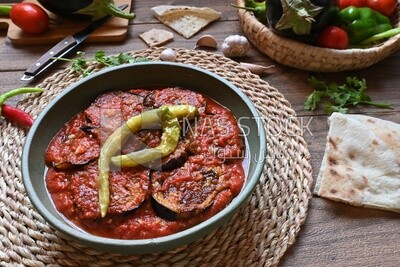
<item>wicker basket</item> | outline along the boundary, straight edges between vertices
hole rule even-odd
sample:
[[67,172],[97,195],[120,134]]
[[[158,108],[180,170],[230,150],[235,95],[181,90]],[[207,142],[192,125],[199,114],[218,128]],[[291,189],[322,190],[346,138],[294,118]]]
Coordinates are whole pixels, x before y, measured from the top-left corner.
[[[246,11],[242,9],[238,9],[240,23],[246,36],[254,46],[256,46],[260,51],[279,63],[299,69],[311,71],[328,72],[334,72],[364,68],[372,65],[385,58],[400,48],[400,35],[395,36],[378,45],[364,49],[349,49],[341,50],[322,48],[302,43],[291,39],[285,38],[275,34],[255,18],[252,12]],[[237,6],[244,6],[244,0],[237,0]],[[394,25],[400,26],[398,18]],[[397,13],[399,15],[400,11],[398,6]]]

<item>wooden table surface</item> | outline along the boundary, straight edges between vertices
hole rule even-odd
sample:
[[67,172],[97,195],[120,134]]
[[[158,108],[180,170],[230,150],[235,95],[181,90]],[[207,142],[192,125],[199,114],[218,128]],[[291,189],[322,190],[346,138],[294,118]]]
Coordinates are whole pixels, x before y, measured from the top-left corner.
[[[307,219],[300,232],[295,244],[287,251],[279,266],[400,266],[400,214],[384,211],[353,207],[313,196],[310,203]],[[308,77],[315,75],[328,81],[340,83],[349,75],[367,79],[368,93],[373,100],[393,103],[395,110],[388,110],[366,107],[354,108],[352,112],[365,114],[400,123],[400,51],[379,63],[366,69],[339,73],[312,73],[283,66],[273,61],[253,47],[242,61],[266,65],[275,64],[275,73],[260,77],[279,90],[292,105],[303,125],[304,135],[311,153],[314,180],[318,174],[324,151],[328,128],[327,117],[322,111],[310,112],[304,110],[303,103],[307,95],[311,94],[311,89],[307,82]],[[0,92],[28,85],[20,79],[27,67],[49,49],[51,45],[31,46],[15,46],[4,36],[5,31],[1,29],[0,62]],[[128,38],[120,43],[83,44],[79,49],[89,56],[100,49],[110,54],[148,48],[138,35],[151,28],[170,29],[159,23],[153,16],[149,8],[166,2],[153,0],[133,2],[132,9],[138,16],[130,22]],[[239,24],[236,10],[228,5],[234,0],[204,0],[200,2],[190,1],[168,1],[168,4],[208,6],[222,12],[221,20],[211,25],[192,38],[188,40],[175,33],[174,41],[165,46],[193,49],[198,37],[204,34],[212,34],[220,45],[229,34],[243,34]],[[39,83],[46,77],[68,65],[58,63],[33,83]],[[14,104],[19,98],[14,98],[7,103]],[[219,48],[215,53],[221,53]]]

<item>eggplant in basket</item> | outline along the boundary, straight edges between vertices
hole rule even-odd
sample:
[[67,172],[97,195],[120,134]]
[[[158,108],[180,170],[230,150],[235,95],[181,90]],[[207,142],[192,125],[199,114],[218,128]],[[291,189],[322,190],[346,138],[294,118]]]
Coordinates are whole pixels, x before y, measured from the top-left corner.
[[329,25],[336,25],[340,23],[339,10],[335,3],[335,0],[267,0],[267,10],[266,14],[267,20],[267,25],[271,30],[277,34],[303,42],[310,43],[314,43],[317,34],[324,28]]
[[39,3],[46,9],[59,16],[64,17],[76,19],[98,19],[108,14],[117,17],[128,19],[133,19],[135,15],[132,13],[125,13],[115,5],[113,0],[38,0]]

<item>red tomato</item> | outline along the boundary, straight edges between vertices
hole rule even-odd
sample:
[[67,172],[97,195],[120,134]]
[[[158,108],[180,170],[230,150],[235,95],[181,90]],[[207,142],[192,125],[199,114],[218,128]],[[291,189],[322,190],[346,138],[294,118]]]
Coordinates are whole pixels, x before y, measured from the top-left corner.
[[49,25],[49,17],[47,13],[43,8],[36,4],[32,3],[24,2],[25,3],[20,3],[13,5],[10,11],[10,15],[11,21],[23,31],[27,33],[38,34],[42,33],[48,29]]
[[319,46],[327,48],[338,49],[345,49],[348,47],[349,41],[346,31],[339,27],[335,26],[328,26],[321,32],[317,38],[316,44]]
[[341,10],[349,6],[359,7],[363,7],[367,6],[367,0],[337,0],[337,4],[340,10]]
[[374,10],[379,12],[384,15],[389,17],[389,16],[393,15],[396,9],[397,5],[397,0],[367,0],[367,6]]

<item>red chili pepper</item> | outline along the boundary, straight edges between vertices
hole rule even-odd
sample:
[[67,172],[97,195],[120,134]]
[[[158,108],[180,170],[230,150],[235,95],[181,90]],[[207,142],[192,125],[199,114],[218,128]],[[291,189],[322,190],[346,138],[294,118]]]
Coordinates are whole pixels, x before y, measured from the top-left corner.
[[2,116],[11,122],[12,122],[25,127],[29,127],[32,126],[34,120],[33,119],[30,114],[27,113],[18,108],[6,104],[2,104]]
[[26,93],[43,92],[43,89],[39,88],[19,88],[7,92],[1,95],[0,96],[0,116],[2,116],[9,121],[14,123],[28,128],[32,125],[34,120],[33,119],[29,114],[16,107],[11,106],[3,103],[7,100],[7,99],[16,95]]

